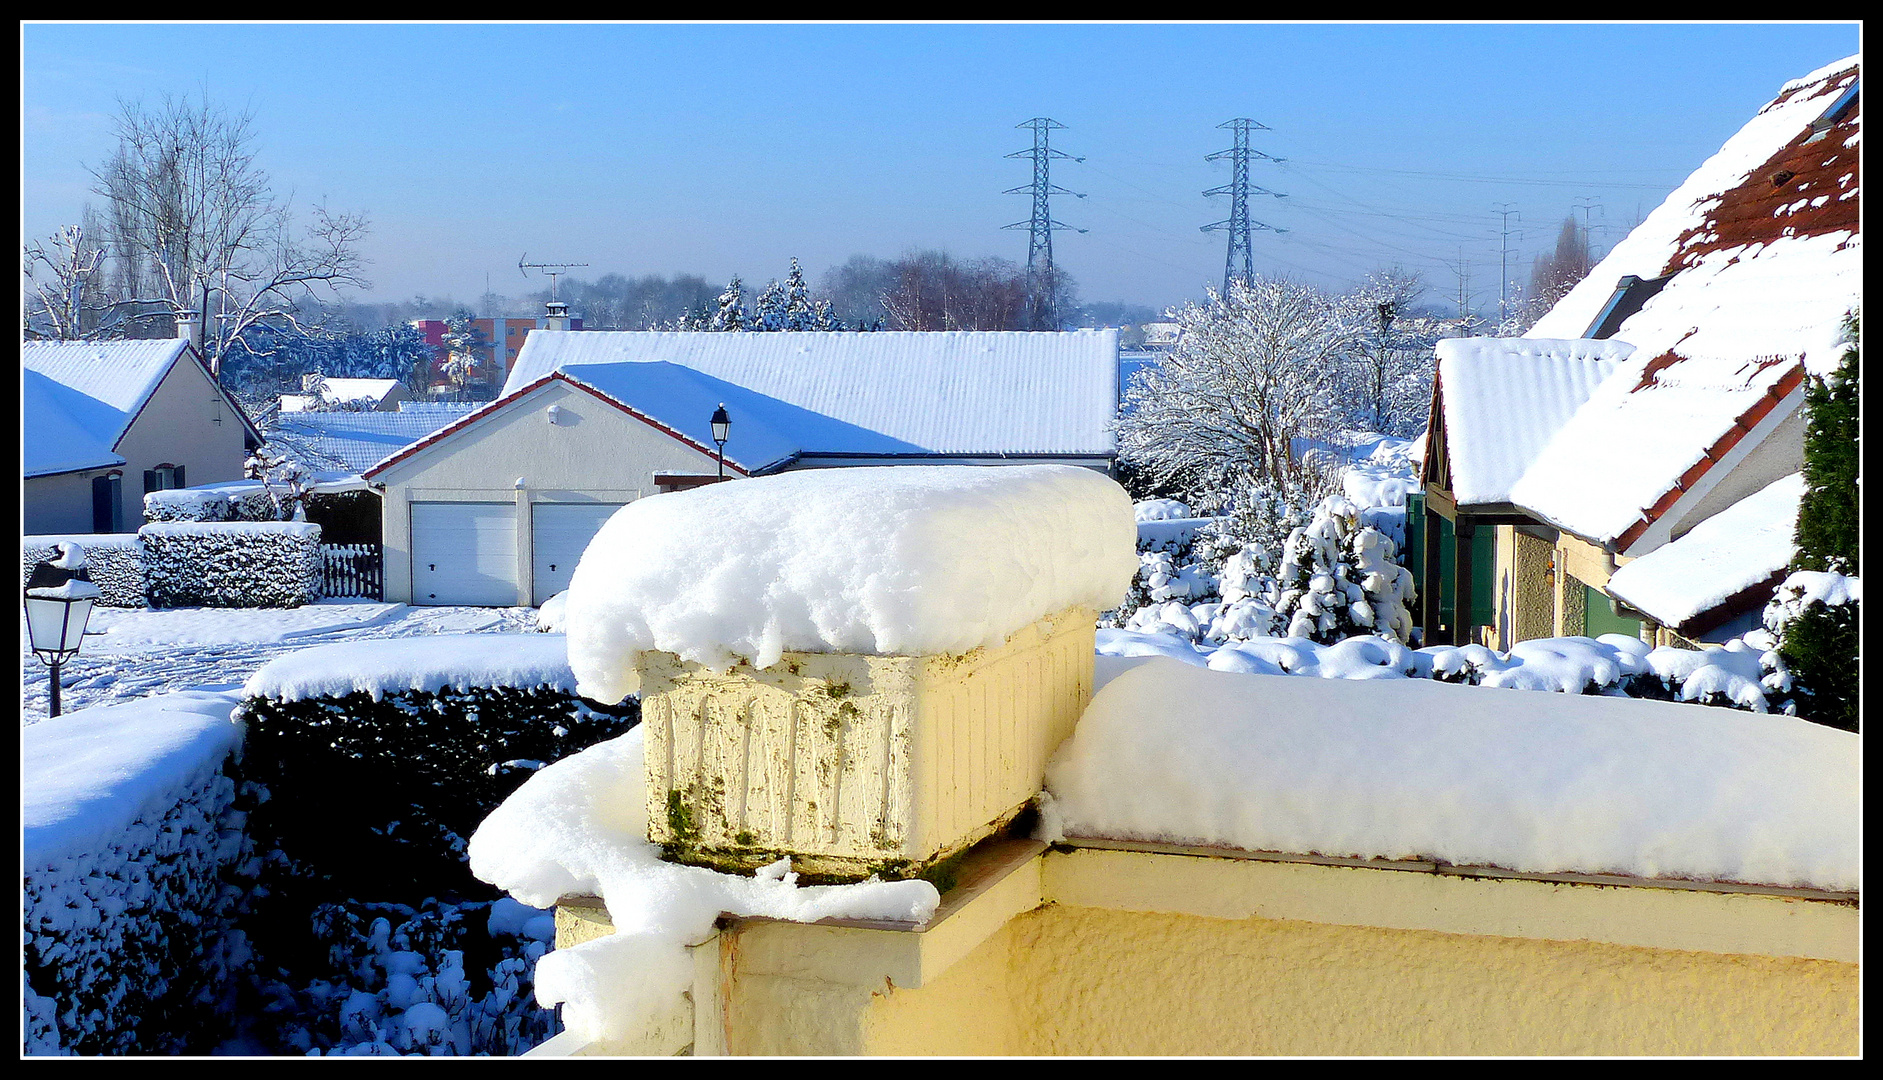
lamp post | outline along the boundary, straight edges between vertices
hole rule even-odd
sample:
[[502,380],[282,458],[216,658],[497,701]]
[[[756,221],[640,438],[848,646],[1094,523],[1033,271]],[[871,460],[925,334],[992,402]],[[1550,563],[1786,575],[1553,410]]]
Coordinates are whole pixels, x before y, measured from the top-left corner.
[[59,716],[61,711],[60,666],[78,653],[92,606],[101,591],[90,580],[84,566],[83,550],[76,544],[61,544],[58,558],[36,564],[23,591],[29,639],[34,654],[50,668],[50,716]]
[[724,445],[729,436],[730,418],[723,403],[720,403],[710,419],[712,436],[718,447],[718,478],[723,479],[725,475]]

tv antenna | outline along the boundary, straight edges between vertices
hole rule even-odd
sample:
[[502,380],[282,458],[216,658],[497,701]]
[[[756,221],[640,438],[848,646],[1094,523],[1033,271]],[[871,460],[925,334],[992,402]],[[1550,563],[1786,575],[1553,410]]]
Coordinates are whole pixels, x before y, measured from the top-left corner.
[[557,277],[562,274],[566,274],[569,269],[586,267],[590,264],[529,264],[525,261],[527,257],[527,251],[519,258],[519,269],[522,275],[527,279],[529,269],[539,269],[551,278],[551,302],[555,302],[557,298]]

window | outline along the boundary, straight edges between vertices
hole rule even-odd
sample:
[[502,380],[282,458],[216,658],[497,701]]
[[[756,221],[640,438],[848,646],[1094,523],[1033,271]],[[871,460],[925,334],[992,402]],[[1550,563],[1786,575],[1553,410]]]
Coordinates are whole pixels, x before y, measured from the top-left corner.
[[93,478],[92,483],[93,517],[93,532],[98,533],[114,533],[120,531],[122,525],[121,498],[121,474],[114,473]]
[[144,472],[144,490],[146,494],[156,491],[177,489],[186,486],[184,480],[185,468],[180,465],[163,464]]

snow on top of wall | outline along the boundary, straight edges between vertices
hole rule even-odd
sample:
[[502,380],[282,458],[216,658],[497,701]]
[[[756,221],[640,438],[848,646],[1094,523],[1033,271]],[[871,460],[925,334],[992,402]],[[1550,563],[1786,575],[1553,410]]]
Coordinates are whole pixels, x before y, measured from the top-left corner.
[[1621,567],[1610,578],[1607,591],[1664,625],[1677,627],[1714,608],[1741,591],[1764,582],[1789,565],[1795,555],[1794,535],[1804,484],[1802,475],[1794,472],[1701,523],[1680,538]]
[[229,718],[238,700],[234,694],[186,691],[68,713],[21,729],[21,804],[25,868],[30,870],[101,849],[140,819],[155,820],[186,791],[218,769],[226,756],[240,746],[243,729]]
[[1360,858],[1433,859],[1536,873],[1602,873],[1855,891],[1861,880],[1861,738],[1799,719],[1600,696],[1524,694],[1423,682],[1346,681],[1216,672],[1157,657],[1118,675],[1098,694],[1048,769],[1047,835],[1106,837]]
[[503,686],[524,688],[544,686],[572,694],[576,689],[562,636],[531,633],[444,635],[343,642],[294,651],[269,662],[249,677],[242,694],[287,701],[365,693],[377,700],[397,692]]
[[1039,618],[1077,605],[1103,611],[1120,603],[1138,567],[1131,501],[1122,488],[1101,473],[1073,465],[913,466],[811,470],[724,483],[636,500],[615,513],[591,542],[572,576],[565,617],[571,662],[586,697],[613,702],[636,689],[635,656],[643,650],[662,650],[722,670],[743,658],[763,669],[788,651],[906,654],[956,653],[998,644]]
[[924,448],[796,406],[678,364],[657,361],[564,366],[562,374],[685,435],[709,452],[715,448],[710,421],[717,407],[724,404],[731,422],[725,449],[728,458],[750,473],[781,464],[802,453],[904,454],[924,452]]
[[1118,402],[1117,331],[1085,330],[1061,333],[987,332],[799,332],[747,333],[535,330],[528,336],[505,383],[506,395],[565,366],[667,360],[799,407],[939,453],[1109,454],[1117,446],[1110,427]]
[[542,956],[534,973],[537,998],[545,1006],[561,1005],[564,1025],[584,1039],[626,1044],[682,1007],[681,995],[692,985],[692,964],[684,947],[707,939],[720,914],[814,922],[828,917],[923,923],[940,904],[934,885],[918,880],[799,887],[786,859],[746,877],[662,861],[660,848],[647,840],[643,727],[551,764],[537,772],[484,820],[468,843],[471,872],[532,907],[547,908],[569,895],[600,895],[616,929],[614,933]]
[[318,523],[286,521],[256,522],[244,521],[233,522],[174,521],[149,523],[140,528],[139,536],[199,536],[247,533],[267,533],[318,538],[321,532]]
[[1640,522],[1665,511],[1664,498],[1703,465],[1702,474],[1727,451],[1721,445],[1737,427],[1754,428],[1775,403],[1767,399],[1797,381],[1796,364],[1689,358],[1675,365],[1658,367],[1654,358],[1638,351],[1592,393],[1587,403],[1559,429],[1511,490],[1511,500],[1574,533],[1604,545],[1623,537]]
[[1635,349],[1620,341],[1579,339],[1461,338],[1438,341],[1439,384],[1444,404],[1445,441],[1454,495],[1462,505],[1509,502],[1512,489],[1552,437],[1589,398],[1593,392]]

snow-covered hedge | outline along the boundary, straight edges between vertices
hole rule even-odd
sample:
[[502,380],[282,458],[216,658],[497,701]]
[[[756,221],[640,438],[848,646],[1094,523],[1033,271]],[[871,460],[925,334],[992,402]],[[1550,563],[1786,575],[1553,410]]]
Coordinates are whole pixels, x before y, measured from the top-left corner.
[[67,714],[21,729],[22,769],[25,1050],[28,1054],[205,1053],[214,1046],[227,1011],[219,1006],[247,952],[241,933],[230,929],[255,870],[230,767],[241,742],[241,728],[229,721],[235,695],[185,692]]
[[89,576],[102,592],[97,602],[105,606],[139,608],[146,604],[142,546],[136,533],[123,534],[34,535],[22,537],[23,582],[29,577],[33,566],[56,557],[55,545],[59,543],[75,543],[84,549]]
[[320,594],[320,526],[303,522],[173,522],[149,524],[138,530],[144,552],[146,594],[152,607],[295,607],[314,601]]
[[269,839],[320,874],[361,888],[411,885],[418,896],[465,883],[461,861],[465,836],[537,767],[630,729],[638,720],[638,702],[606,706],[577,697],[562,637],[542,634],[473,634],[339,643],[290,653],[260,668],[246,684],[239,714],[249,726],[248,767],[276,796],[260,815]]
[[264,876],[266,917],[254,922],[258,953],[272,965],[261,996],[275,1001],[273,1042],[292,1051],[349,1054],[519,1053],[555,1032],[555,1017],[532,999],[534,965],[553,933],[543,915],[498,899],[465,868],[466,837],[501,801],[542,766],[630,730],[639,718],[637,702],[607,707],[578,698],[561,636],[531,633],[448,636],[352,642],[301,650],[264,665],[247,683],[239,713],[250,730],[244,765],[271,796],[250,818],[257,843],[274,850]]
[[146,522],[221,522],[244,521],[262,522],[278,520],[280,514],[276,501],[261,481],[255,480],[149,492],[144,497],[144,514]]

